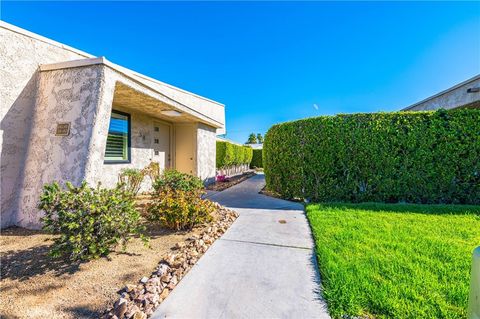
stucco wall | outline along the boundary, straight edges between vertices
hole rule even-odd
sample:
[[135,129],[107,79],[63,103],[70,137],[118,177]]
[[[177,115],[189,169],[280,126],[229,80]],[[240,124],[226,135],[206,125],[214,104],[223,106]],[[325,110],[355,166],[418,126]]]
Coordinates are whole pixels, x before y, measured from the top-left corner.
[[[87,68],[65,69],[44,72],[40,72],[39,88],[35,106],[32,127],[32,134],[30,138],[26,156],[24,174],[19,192],[19,203],[15,223],[23,227],[34,228],[40,227],[39,216],[37,207],[43,184],[58,180],[62,185],[67,180],[78,186],[87,176],[86,172],[93,176],[99,173],[97,168],[90,163],[104,145],[95,145],[92,137],[96,124],[103,125],[109,110],[104,111],[100,106],[100,97],[105,97],[102,92],[104,75],[102,66],[94,66]],[[70,136],[56,136],[55,132],[57,123],[70,122]]]
[[445,109],[451,109],[460,107],[477,102],[477,107],[479,107],[478,102],[480,102],[480,92],[476,92],[468,93],[467,90],[474,87],[479,88],[480,86],[480,76],[478,76],[472,80],[456,86],[442,93],[442,92],[437,95],[422,102],[420,102],[403,110],[407,111],[411,111],[434,110],[442,108]]
[[197,175],[206,183],[212,183],[215,179],[216,171],[215,167],[216,163],[216,132],[215,128],[199,123],[197,127]]
[[[152,144],[153,122],[155,118],[143,112],[157,114],[160,108],[157,104],[146,105],[133,99],[133,109],[122,107],[114,108],[130,113],[132,122],[132,164],[104,164],[104,153],[113,100],[117,83],[121,83],[142,95],[166,104],[173,103],[171,98],[152,90],[133,78],[102,63],[81,66],[61,63],[91,57],[87,54],[4,24],[0,20],[0,106],[1,124],[0,128],[1,176],[1,227],[17,225],[29,228],[39,228],[41,215],[37,208],[39,198],[44,184],[54,181],[79,183],[85,179],[91,186],[101,182],[104,186],[113,187],[116,183],[120,169],[127,167],[142,168],[149,164],[153,155]],[[194,136],[192,154],[185,154],[194,161],[195,171],[203,180],[210,181],[215,177],[215,128],[203,124],[191,123],[193,130],[188,136]],[[56,123],[71,122],[70,135],[65,137],[55,136]],[[208,113],[203,107],[210,102],[204,99],[198,108]],[[211,114],[220,120],[225,115],[220,113]],[[223,106],[217,103],[213,110],[223,110]],[[148,189],[150,185],[146,179],[143,189]],[[175,132],[182,126],[175,125]],[[186,119],[192,121],[192,117]]]
[[[105,187],[114,187],[118,181],[118,176],[123,168],[135,168],[142,169],[148,165],[149,165],[153,157],[153,150],[152,146],[153,140],[153,128],[155,119],[150,116],[145,115],[127,108],[114,106],[113,109],[131,114],[131,163],[119,164],[103,163],[103,170],[99,180]],[[151,189],[151,182],[148,177],[146,177],[141,187],[141,191],[146,191]]]
[[25,161],[25,155],[32,123],[33,111],[38,83],[38,64],[52,63],[83,58],[87,56],[58,45],[16,32],[0,21],[0,137],[0,171],[1,179],[0,186],[1,224],[2,228],[13,224],[16,218],[16,194],[19,188]]

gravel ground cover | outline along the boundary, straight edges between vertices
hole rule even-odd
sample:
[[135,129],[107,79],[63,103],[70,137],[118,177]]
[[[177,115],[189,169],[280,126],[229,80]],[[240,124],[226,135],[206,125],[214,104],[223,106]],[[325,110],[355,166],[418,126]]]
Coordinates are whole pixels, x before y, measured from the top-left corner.
[[[164,256],[171,256],[172,248],[183,247],[189,238],[202,235],[209,226],[204,225],[189,232],[174,232],[158,227],[147,227],[150,238],[150,248],[146,247],[138,237],[129,242],[126,251],[122,251],[120,247],[106,258],[101,258],[83,263],[72,263],[67,260],[51,258],[48,254],[53,236],[44,232],[13,228],[2,230],[0,238],[1,276],[0,285],[0,318],[98,318],[118,300],[119,294],[123,287],[137,283],[146,276],[150,277]],[[219,220],[216,215],[213,223]]]

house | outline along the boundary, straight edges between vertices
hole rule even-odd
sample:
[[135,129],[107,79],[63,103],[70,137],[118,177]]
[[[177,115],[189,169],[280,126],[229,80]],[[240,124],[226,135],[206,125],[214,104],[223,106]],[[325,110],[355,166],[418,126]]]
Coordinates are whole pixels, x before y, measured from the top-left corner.
[[242,146],[242,144],[226,138],[222,136],[218,136],[217,135],[216,140],[222,142],[226,142],[237,145]]
[[161,168],[174,168],[180,171],[197,175],[207,183],[215,179],[216,135],[225,133],[225,110],[222,104],[161,82],[115,64],[102,57],[97,57],[0,21],[0,93],[1,119],[0,130],[1,174],[1,228],[13,225],[37,229],[40,225],[37,204],[44,184],[54,181],[78,183],[84,180],[93,185],[99,183],[106,187],[115,187],[120,171],[125,168],[143,168],[153,161],[160,163]]
[[401,111],[413,111],[434,110],[442,108],[444,109],[467,108],[480,108],[480,74],[443,91],[405,108]]

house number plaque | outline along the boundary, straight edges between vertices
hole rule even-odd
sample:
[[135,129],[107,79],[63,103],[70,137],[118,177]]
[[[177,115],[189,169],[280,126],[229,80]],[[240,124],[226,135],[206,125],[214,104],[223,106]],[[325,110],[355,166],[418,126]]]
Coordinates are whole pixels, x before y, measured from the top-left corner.
[[70,133],[70,123],[57,123],[56,130],[55,136],[68,136]]

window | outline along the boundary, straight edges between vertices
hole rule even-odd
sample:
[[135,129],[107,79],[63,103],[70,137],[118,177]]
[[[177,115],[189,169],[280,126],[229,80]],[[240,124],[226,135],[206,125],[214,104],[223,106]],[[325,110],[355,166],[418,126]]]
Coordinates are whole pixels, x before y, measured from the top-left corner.
[[130,115],[128,114],[117,111],[112,111],[109,127],[106,146],[105,155],[105,162],[110,163],[126,163],[130,162]]

